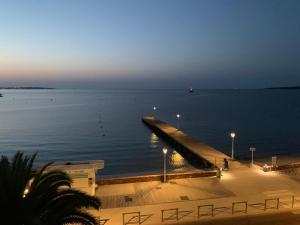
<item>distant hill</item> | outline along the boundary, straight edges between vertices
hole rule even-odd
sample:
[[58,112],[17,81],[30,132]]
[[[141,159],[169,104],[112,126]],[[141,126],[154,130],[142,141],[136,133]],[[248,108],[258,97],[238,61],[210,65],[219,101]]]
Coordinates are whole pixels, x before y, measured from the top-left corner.
[[285,87],[276,87],[264,88],[266,89],[273,90],[277,89],[284,90],[295,90],[299,89],[300,91],[300,86],[287,86]]
[[56,88],[41,87],[0,87],[0,90],[51,90]]

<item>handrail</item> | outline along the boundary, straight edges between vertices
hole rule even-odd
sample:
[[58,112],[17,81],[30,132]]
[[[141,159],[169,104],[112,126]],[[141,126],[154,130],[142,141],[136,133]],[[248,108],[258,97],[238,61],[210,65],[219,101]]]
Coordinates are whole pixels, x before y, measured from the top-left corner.
[[[268,209],[279,209],[279,198],[268,198],[270,199],[265,199],[265,203],[264,210],[266,211]],[[271,201],[276,201],[276,206],[274,207],[275,206],[271,207],[267,207],[267,203],[269,202],[273,202]]]
[[[286,196],[289,198],[285,198],[280,202],[280,197],[268,198],[264,199],[264,202],[254,203],[249,204],[249,201],[241,201],[231,202],[231,211],[231,215],[234,215],[238,213],[249,213],[250,206],[258,205],[262,206],[260,208],[254,207],[254,209],[251,208],[251,211],[259,209],[265,211],[271,209],[275,209],[279,210],[281,206],[285,208],[295,208],[295,204],[300,202],[300,199],[296,199],[296,195]],[[180,211],[178,207],[177,208],[161,209],[161,223],[170,220],[174,220],[179,221],[184,217],[188,215],[188,214],[184,216],[180,216],[182,212],[187,212],[191,213],[194,211]],[[142,224],[145,220],[141,221],[143,216],[139,210],[135,212],[131,212],[123,213],[123,225],[134,224]],[[214,211],[218,209],[215,204],[205,204],[201,205],[197,205],[197,215],[199,219],[203,217],[208,216],[214,217],[216,215]],[[99,220],[99,221],[103,221],[103,224],[107,223],[108,219]],[[229,213],[225,211],[221,213]],[[130,214],[132,216],[129,218]]]
[[[233,202],[232,205],[232,214],[238,213],[241,212],[247,213],[248,209],[248,202],[246,201],[241,201],[237,202]],[[244,210],[235,210],[235,206],[237,205],[243,205],[245,206]]]
[[[198,218],[202,217],[203,216],[212,216],[213,218],[214,214],[214,205],[212,204],[209,204],[205,205],[201,205],[197,206],[198,210]],[[200,214],[200,209],[203,208],[210,208],[210,212],[212,213],[208,214],[210,213]]]
[[175,211],[176,215],[175,213],[176,217],[175,217],[178,222],[179,218],[179,209],[177,208],[173,208],[169,209],[165,209],[161,210],[161,221],[163,222],[167,220],[174,220],[169,217],[167,218],[164,217],[164,213],[170,211]]
[[[132,224],[141,224],[141,215],[140,211],[135,212],[123,213],[123,225]],[[136,216],[139,216],[138,217],[138,221],[136,222],[131,222],[130,220]],[[127,221],[125,221],[127,215],[136,215],[134,216],[133,216]]]

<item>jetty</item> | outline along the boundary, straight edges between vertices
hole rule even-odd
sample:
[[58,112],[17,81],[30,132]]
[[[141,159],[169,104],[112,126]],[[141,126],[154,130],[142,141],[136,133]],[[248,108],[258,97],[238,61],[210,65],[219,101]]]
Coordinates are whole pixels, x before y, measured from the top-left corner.
[[[174,127],[162,121],[161,121],[154,117],[145,117],[141,119],[147,126],[152,129],[155,134],[163,139],[169,144],[177,150],[183,151],[184,153],[189,154],[195,159],[195,157],[201,159],[205,161],[207,167],[211,167],[222,168],[223,164],[224,158],[230,160],[229,156],[206,144],[201,142],[198,140],[188,135]],[[232,166],[240,163],[233,161],[231,163]]]

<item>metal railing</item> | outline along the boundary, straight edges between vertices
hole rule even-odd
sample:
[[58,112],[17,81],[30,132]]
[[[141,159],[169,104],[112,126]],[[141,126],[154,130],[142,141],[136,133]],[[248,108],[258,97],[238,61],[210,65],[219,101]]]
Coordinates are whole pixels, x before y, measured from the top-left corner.
[[[177,220],[178,222],[179,218],[179,209],[177,208],[173,208],[171,209],[165,209],[161,210],[161,221],[163,222],[169,220]],[[165,215],[167,212],[169,216],[167,217],[165,217]],[[170,212],[172,213],[170,216]]]
[[[270,199],[265,199],[265,203],[264,208],[265,211],[269,209],[277,209],[278,211],[279,207],[279,198],[268,198]],[[271,203],[271,207],[270,205]]]
[[[135,212],[123,213],[123,225],[132,224],[141,224],[141,214],[138,210],[138,212]],[[127,216],[131,216],[130,217],[128,220]]]
[[139,225],[143,223],[150,218],[153,214],[141,214],[141,212],[139,211],[135,212],[133,212],[123,213],[123,225],[134,224],[139,224]]
[[[214,206],[213,204],[209,204],[207,205],[201,205],[197,206],[198,210],[198,218],[205,216],[212,216],[213,218],[214,214]],[[208,209],[203,211],[205,212],[203,214],[201,210],[201,209]]]
[[101,219],[99,216],[97,219],[100,225],[104,225],[110,220],[108,219]]
[[[248,202],[246,201],[241,201],[239,202],[233,202],[232,205],[232,215],[238,213],[242,213],[240,212],[247,213],[248,211]],[[242,206],[243,208],[241,209],[240,207]]]
[[[196,206],[198,219],[205,217],[213,217],[226,212],[227,215],[234,215],[240,213],[248,214],[250,212],[255,212],[255,210],[267,211],[268,210],[278,210],[281,208],[293,208],[296,206],[296,202],[300,204],[300,199],[297,199],[294,195],[290,197],[284,197],[280,202],[280,198],[267,198],[260,202],[249,203],[249,201],[240,201],[232,202],[230,207],[228,206],[216,206],[216,204],[205,204]],[[178,221],[192,213],[194,211],[185,211],[181,210],[177,207],[178,208],[161,209],[161,222],[172,221]],[[140,211],[135,212],[131,212],[123,213],[123,225],[136,224],[141,224],[150,218],[153,214],[146,215],[142,215]],[[99,219],[101,225],[106,224],[110,219],[101,220]]]
[[183,210],[179,210],[179,208],[173,208],[169,209],[165,209],[161,210],[161,222],[163,222],[171,220],[175,220],[177,221],[187,216],[193,212],[191,211]]

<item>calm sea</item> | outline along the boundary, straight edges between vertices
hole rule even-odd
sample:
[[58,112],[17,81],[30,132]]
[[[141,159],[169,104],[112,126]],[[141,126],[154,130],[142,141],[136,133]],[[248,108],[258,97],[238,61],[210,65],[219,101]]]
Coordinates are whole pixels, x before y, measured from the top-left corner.
[[[236,143],[236,157],[240,159],[246,159],[250,157],[249,146],[257,147],[256,159],[269,158],[273,155],[286,156],[295,156],[300,155],[300,91],[294,90],[195,90],[194,94],[184,90],[32,90],[0,90],[4,97],[0,99],[0,153],[11,156],[15,151],[23,151],[27,153],[38,152],[38,162],[43,163],[51,161],[84,160],[101,159],[105,160],[105,169],[99,174],[107,176],[114,176],[152,173],[161,171],[163,161],[161,149],[164,145],[141,121],[142,116],[153,115],[176,126],[176,114],[180,113],[180,126],[182,130],[200,140],[228,154],[231,150],[231,141],[229,137],[229,132],[234,130],[237,134]],[[185,161],[175,150],[169,149],[168,160],[168,171],[183,171],[191,167]],[[155,112],[153,106],[158,108]]]

